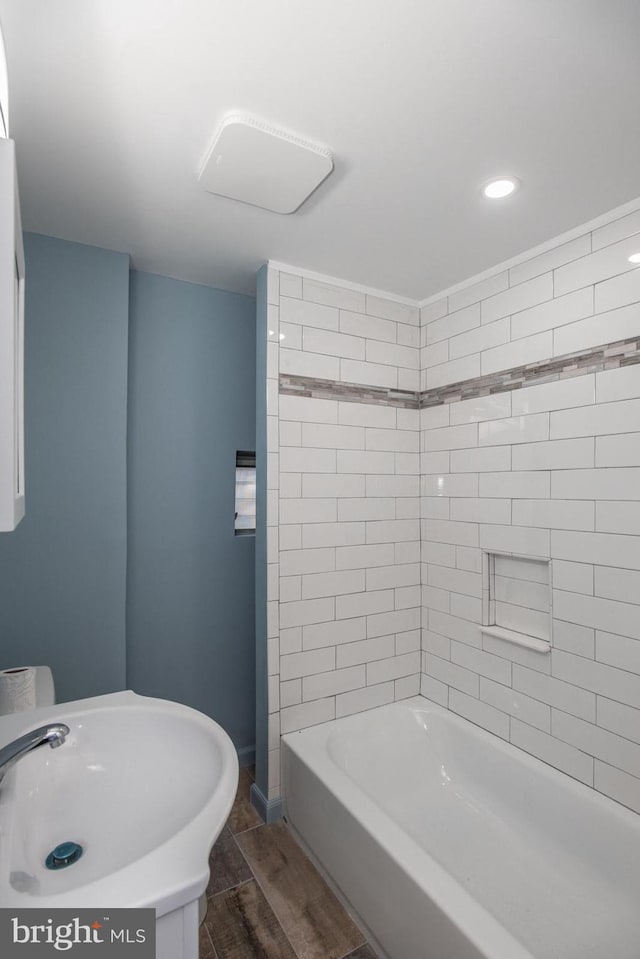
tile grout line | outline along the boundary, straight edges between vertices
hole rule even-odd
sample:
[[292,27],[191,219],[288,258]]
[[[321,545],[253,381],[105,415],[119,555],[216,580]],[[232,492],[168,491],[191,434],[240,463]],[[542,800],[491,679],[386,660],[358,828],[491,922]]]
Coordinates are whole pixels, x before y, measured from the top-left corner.
[[240,881],[224,889],[220,890],[212,895],[207,897],[208,900],[212,900],[224,895],[231,891],[238,889],[243,886],[252,881],[256,877],[254,877],[253,872],[251,878]]
[[247,827],[246,829],[238,830],[234,832],[230,830],[232,836],[241,835],[248,832],[262,827],[266,823],[260,822],[252,826]]
[[[214,945],[207,925],[206,918],[207,913],[205,913],[205,917],[199,928],[199,936],[203,928],[212,951],[212,959],[219,959],[217,951]],[[208,907],[209,899],[207,896],[207,907]]]

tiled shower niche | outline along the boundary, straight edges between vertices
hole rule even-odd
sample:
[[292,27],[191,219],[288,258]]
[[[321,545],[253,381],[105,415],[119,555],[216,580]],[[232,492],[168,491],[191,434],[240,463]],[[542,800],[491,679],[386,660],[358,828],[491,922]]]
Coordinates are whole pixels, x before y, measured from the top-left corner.
[[483,632],[517,644],[545,651],[543,644],[552,645],[552,597],[551,564],[547,559],[536,557],[485,551],[483,557]]

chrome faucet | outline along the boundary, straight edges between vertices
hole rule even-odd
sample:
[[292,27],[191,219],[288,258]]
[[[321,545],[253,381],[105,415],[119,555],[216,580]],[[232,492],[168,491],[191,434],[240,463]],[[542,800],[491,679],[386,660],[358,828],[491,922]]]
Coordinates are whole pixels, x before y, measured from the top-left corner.
[[69,727],[61,722],[45,725],[27,733],[0,749],[0,783],[8,770],[24,756],[35,749],[47,744],[53,749],[62,745],[70,731]]

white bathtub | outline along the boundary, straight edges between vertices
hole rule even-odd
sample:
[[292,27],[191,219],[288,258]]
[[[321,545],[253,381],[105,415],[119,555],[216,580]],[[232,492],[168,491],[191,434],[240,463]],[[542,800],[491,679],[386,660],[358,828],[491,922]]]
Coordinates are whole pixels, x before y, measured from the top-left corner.
[[288,821],[313,853],[390,959],[640,959],[640,817],[455,715],[420,697],[284,736],[284,803]]

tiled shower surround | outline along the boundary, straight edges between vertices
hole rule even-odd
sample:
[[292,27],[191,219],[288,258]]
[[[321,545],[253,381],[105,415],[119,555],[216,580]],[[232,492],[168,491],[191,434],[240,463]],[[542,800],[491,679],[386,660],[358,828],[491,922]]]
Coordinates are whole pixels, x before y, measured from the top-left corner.
[[419,312],[417,307],[271,269],[268,275],[269,324],[268,369],[268,550],[270,714],[269,799],[279,795],[279,734],[417,694],[419,689],[421,636],[419,427]]
[[[640,211],[610,221],[421,306],[419,322],[415,307],[273,269],[270,273],[269,449],[271,453],[269,521],[271,724],[270,799],[279,795],[279,734],[416,693],[420,673],[422,694],[640,812],[640,304],[640,272],[627,258],[640,250]],[[482,633],[483,551],[551,559],[552,649],[541,654]],[[500,612],[512,623],[536,622],[536,587],[513,576],[501,576]]]

